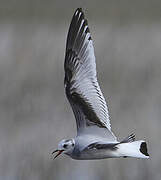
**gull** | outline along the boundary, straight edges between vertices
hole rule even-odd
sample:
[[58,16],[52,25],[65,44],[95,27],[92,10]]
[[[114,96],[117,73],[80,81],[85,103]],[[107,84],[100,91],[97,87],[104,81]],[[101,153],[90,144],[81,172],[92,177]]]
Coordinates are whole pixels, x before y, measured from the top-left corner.
[[82,160],[104,159],[107,158],[130,157],[141,158],[149,158],[149,155],[147,151],[147,145],[145,141],[141,140],[135,141],[135,136],[136,135],[132,134],[121,141],[118,141],[111,128],[107,104],[99,86],[97,79],[96,70],[96,66],[93,43],[89,29],[87,21],[81,8],[77,8],[75,12],[72,19],[69,29],[67,37],[66,48],[65,60],[64,65],[65,74],[64,83],[66,95],[69,102],[71,106],[76,120],[77,128],[77,137],[70,139],[64,139],[59,142],[58,147],[52,154],[57,153],[54,158],[58,157],[61,154],[65,154],[69,156],[73,159]]

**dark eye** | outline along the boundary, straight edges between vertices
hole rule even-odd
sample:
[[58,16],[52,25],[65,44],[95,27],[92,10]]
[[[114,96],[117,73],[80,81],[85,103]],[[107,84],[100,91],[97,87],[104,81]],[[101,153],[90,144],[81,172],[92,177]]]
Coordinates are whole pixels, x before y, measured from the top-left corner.
[[65,144],[64,143],[63,148],[67,148],[67,146],[69,145]]
[[71,145],[74,146],[74,143]]

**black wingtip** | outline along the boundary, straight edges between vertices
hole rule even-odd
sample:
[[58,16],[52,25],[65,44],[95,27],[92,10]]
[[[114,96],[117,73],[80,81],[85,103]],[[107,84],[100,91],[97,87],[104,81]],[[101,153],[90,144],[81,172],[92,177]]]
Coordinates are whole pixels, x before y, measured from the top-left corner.
[[81,11],[82,13],[82,8],[77,8],[76,11]]
[[127,137],[120,142],[122,143],[126,143],[135,141],[135,134],[133,133],[131,134]]
[[76,9],[74,14],[80,13],[80,12],[84,14],[82,8],[78,8]]
[[146,142],[142,142],[140,148],[140,152],[146,156],[149,156],[147,149],[147,145]]

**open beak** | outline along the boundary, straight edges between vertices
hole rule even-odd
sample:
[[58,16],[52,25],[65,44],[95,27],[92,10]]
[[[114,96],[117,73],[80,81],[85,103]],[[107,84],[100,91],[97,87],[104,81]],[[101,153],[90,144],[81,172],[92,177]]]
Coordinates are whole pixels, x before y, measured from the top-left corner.
[[58,152],[54,158],[54,159],[60,155],[60,153],[61,155],[64,150],[56,150],[51,153],[54,154],[54,153]]

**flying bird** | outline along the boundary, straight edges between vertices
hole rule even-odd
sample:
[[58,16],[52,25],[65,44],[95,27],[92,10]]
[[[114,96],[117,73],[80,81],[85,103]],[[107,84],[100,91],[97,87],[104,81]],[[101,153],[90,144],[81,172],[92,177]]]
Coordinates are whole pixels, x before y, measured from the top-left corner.
[[65,74],[64,83],[66,95],[69,102],[71,106],[76,120],[77,128],[77,137],[70,139],[64,139],[59,142],[58,147],[52,154],[56,153],[55,158],[61,154],[66,154],[74,159],[83,160],[101,159],[108,158],[128,157],[143,158],[149,158],[149,155],[147,151],[147,145],[145,141],[141,140],[135,141],[135,136],[136,135],[132,134],[119,142],[113,132],[112,133],[110,122],[107,105],[97,80],[96,70],[96,66],[94,50],[93,43],[87,21],[81,8],[78,8],[75,12],[72,19],[69,29],[67,37],[66,48],[65,60],[64,65]]

